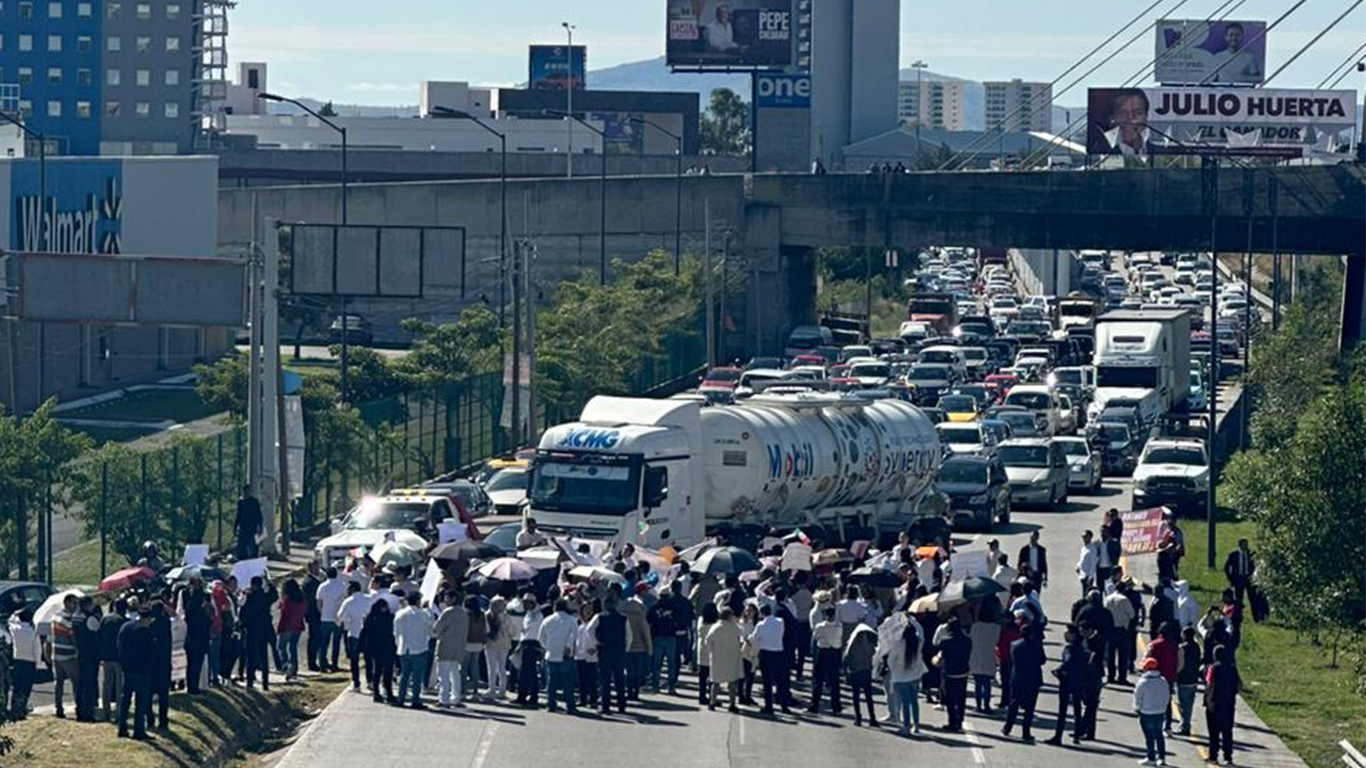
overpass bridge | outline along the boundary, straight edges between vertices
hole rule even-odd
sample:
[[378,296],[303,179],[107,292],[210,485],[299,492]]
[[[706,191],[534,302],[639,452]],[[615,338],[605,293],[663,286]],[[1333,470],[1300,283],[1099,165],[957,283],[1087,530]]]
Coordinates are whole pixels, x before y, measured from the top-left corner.
[[[1216,174],[1200,169],[879,174],[777,174],[684,176],[679,231],[685,252],[700,252],[709,208],[715,244],[730,242],[733,266],[748,274],[746,296],[729,310],[743,328],[728,342],[738,351],[775,350],[791,325],[809,321],[814,313],[814,250],[822,246],[915,247],[932,244],[1030,248],[1102,248],[1124,250],[1210,250],[1212,236],[1220,252],[1253,251],[1348,256],[1349,272],[1344,301],[1343,342],[1350,344],[1363,335],[1363,296],[1366,292],[1366,168],[1359,164],[1224,170]],[[500,182],[483,180],[360,184],[350,186],[350,222],[467,227],[465,298],[453,294],[374,311],[390,317],[410,312],[442,319],[482,296],[497,297]],[[538,276],[548,282],[598,268],[600,183],[596,177],[521,179],[508,182],[510,234],[532,236],[538,244]],[[671,250],[674,244],[676,179],[670,176],[610,176],[606,186],[608,259],[635,260],[652,248]],[[220,190],[220,244],[250,240],[253,196],[262,215],[290,221],[339,222],[341,198],[337,184]]]

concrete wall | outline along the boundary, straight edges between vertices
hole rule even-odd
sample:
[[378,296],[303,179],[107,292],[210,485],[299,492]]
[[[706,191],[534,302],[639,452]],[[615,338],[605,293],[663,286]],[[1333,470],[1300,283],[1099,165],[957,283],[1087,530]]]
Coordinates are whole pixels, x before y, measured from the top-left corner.
[[1066,296],[1072,289],[1072,277],[1077,268],[1076,252],[1069,249],[1010,249],[1009,258],[1020,286],[1031,295],[1043,295]]

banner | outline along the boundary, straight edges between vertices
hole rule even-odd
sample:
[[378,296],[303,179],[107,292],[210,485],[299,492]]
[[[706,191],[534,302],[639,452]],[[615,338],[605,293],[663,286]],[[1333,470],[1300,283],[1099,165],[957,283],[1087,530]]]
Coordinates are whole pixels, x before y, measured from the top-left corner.
[[1350,90],[1269,89],[1216,87],[1160,88],[1092,88],[1088,94],[1087,154],[1143,157],[1160,154],[1227,154],[1299,156],[1315,151],[1326,152],[1339,151],[1340,134],[1351,131],[1356,121],[1355,93]]
[[1217,84],[1257,85],[1265,80],[1266,40],[1266,23],[1259,21],[1233,21],[1173,20],[1159,20],[1156,27],[1155,81],[1167,85],[1186,84],[1202,85]]
[[783,67],[791,64],[794,21],[791,0],[667,0],[667,65],[674,67]]
[[1160,507],[1148,509],[1127,511],[1120,514],[1123,527],[1121,539],[1121,547],[1123,555],[1128,557],[1155,554],[1161,541],[1162,536],[1166,529],[1163,517],[1164,509]]
[[530,45],[529,50],[529,69],[528,90],[543,90],[564,91],[569,89],[580,90],[585,89],[586,67],[586,47],[581,45],[573,46],[572,52],[568,46],[558,45]]

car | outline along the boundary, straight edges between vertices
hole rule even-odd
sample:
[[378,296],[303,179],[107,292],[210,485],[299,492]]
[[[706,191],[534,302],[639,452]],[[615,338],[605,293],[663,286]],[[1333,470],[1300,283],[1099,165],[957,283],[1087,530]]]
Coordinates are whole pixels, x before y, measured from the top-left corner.
[[789,335],[784,351],[785,356],[790,357],[815,350],[820,347],[826,347],[833,344],[833,335],[829,328],[817,325],[804,325],[795,327]]
[[1086,437],[1067,436],[1055,438],[1056,442],[1061,445],[1069,466],[1069,487],[1083,490],[1089,494],[1094,494],[1102,483],[1104,459],[1100,451],[1096,450]]
[[980,403],[975,397],[965,394],[948,394],[940,397],[938,406],[946,412],[948,422],[970,422],[976,420],[980,415]]
[[710,391],[729,393],[733,393],[738,385],[741,374],[740,369],[733,367],[715,367],[710,369],[702,376],[699,384],[698,391],[705,394]]
[[967,370],[967,377],[972,380],[980,380],[995,369],[995,364],[987,348],[980,346],[965,346],[960,350],[965,359]]
[[1191,369],[1189,376],[1189,392],[1187,400],[1187,409],[1196,412],[1203,411],[1208,405],[1207,397],[1204,384],[1204,375],[1199,369]]
[[951,521],[955,530],[971,529],[989,530],[994,520],[1006,525],[1010,522],[1011,508],[1011,495],[1005,467],[999,459],[965,455],[950,457],[941,464],[935,483],[936,489],[948,496]]
[[425,550],[429,543],[436,538],[435,524],[453,517],[459,519],[449,497],[440,493],[415,493],[398,495],[366,498],[340,518],[331,522],[332,534],[320,540],[314,547],[315,558],[324,566],[334,565],[343,560],[353,548],[371,549],[390,539],[417,552]]
[[994,451],[997,441],[991,430],[978,423],[957,423],[946,422],[935,425],[941,443],[953,454],[985,455]]
[[1107,475],[1119,475],[1132,473],[1136,465],[1139,449],[1138,442],[1127,423],[1119,422],[1095,421],[1088,425],[1087,438],[1098,448],[1102,456],[1102,472]]
[[998,419],[988,418],[984,418],[976,422],[987,429],[997,444],[1014,436],[1010,425],[1006,422]]
[[1006,410],[992,409],[996,411],[991,418],[1006,423],[1010,428],[1013,436],[1020,437],[1034,437],[1045,436],[1035,415],[1025,410]]
[[505,523],[494,528],[485,535],[482,541],[503,551],[505,555],[515,557],[517,553],[516,538],[522,527],[522,523]]
[[453,479],[451,480],[435,480],[424,483],[419,487],[453,496],[458,500],[460,506],[474,519],[492,514],[493,506],[491,499],[478,484],[470,480]]
[[976,400],[981,411],[995,403],[995,389],[985,384],[964,384],[955,386],[952,390],[952,394],[958,394],[970,396]]
[[841,362],[849,363],[858,358],[875,358],[875,355],[871,347],[866,345],[849,345],[842,348]]
[[1031,412],[1038,418],[1040,431],[1047,436],[1057,434],[1062,430],[1061,405],[1057,393],[1048,385],[1022,384],[1014,387],[1005,398],[1004,404],[1021,406]]
[[1026,437],[1007,440],[998,446],[997,453],[1004,465],[1010,486],[1010,496],[1012,504],[1031,504],[1048,506],[1066,501],[1068,496],[1069,470],[1067,461],[1061,445],[1046,437]]
[[0,581],[0,627],[8,620],[10,616],[26,608],[35,610],[52,595],[57,591],[52,586],[40,582],[18,581]]
[[[805,353],[793,357],[788,364],[788,368],[795,368],[801,366],[816,366],[825,367],[829,362],[821,355],[810,353]],[[747,365],[745,370],[750,370],[755,368],[776,369],[783,367],[780,362],[768,365]],[[775,358],[755,358],[755,360],[765,361],[778,360]]]
[[937,403],[940,394],[948,389],[954,382],[952,371],[949,365],[917,363],[908,369],[905,378],[907,386],[913,388],[912,393],[918,403],[923,402],[929,404]]
[[1056,396],[1059,403],[1058,416],[1058,429],[1056,434],[1065,435],[1073,434],[1077,429],[1079,418],[1079,411],[1073,400],[1063,392],[1057,391]]
[[330,344],[341,344],[344,340],[346,344],[368,345],[373,343],[373,332],[369,321],[361,315],[354,314],[338,315],[329,326],[328,340]]
[[521,515],[526,506],[529,477],[529,467],[509,467],[494,475],[484,486],[484,490],[488,495],[494,506],[494,513],[498,515]]
[[1163,506],[1173,507],[1179,512],[1183,510],[1204,510],[1207,506],[1209,483],[1209,463],[1204,441],[1192,439],[1153,439],[1148,442],[1139,458],[1133,474],[1134,502],[1136,508]]
[[922,413],[929,419],[931,423],[937,425],[945,422],[945,415],[943,411],[936,407],[921,407]]
[[489,479],[500,471],[510,467],[525,468],[529,467],[529,461],[521,458],[507,457],[496,457],[488,460],[469,478],[481,487],[487,483]]
[[733,393],[737,397],[745,397],[751,395],[765,384],[786,379],[789,375],[789,371],[774,369],[755,369],[743,371],[740,375],[738,384]]
[[851,362],[849,367],[848,376],[858,381],[861,386],[868,387],[878,387],[883,385],[892,377],[890,364],[875,360],[864,361]]

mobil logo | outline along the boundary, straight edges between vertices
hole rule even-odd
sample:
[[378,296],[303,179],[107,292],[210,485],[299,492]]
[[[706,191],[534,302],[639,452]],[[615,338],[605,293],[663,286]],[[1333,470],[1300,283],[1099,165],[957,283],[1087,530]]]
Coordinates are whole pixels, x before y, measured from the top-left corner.
[[620,440],[621,435],[619,430],[609,429],[576,428],[568,430],[557,443],[557,447],[596,450],[612,449]]
[[770,478],[802,478],[814,476],[814,447],[809,443],[786,445],[775,444],[767,446],[767,450]]
[[754,84],[755,101],[757,106],[763,108],[801,108],[810,106],[812,87],[810,75],[782,74],[756,74]]

